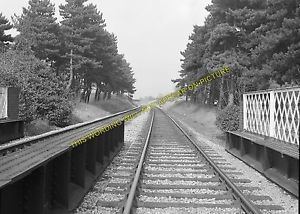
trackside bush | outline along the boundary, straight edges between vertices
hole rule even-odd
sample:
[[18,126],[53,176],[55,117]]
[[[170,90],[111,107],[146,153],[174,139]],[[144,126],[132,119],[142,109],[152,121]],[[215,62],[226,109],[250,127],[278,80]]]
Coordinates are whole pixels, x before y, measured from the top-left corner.
[[217,127],[224,131],[235,131],[239,129],[239,110],[240,112],[239,106],[235,105],[230,105],[219,111],[217,115],[216,122]]
[[66,91],[64,82],[56,75],[49,65],[33,56],[32,54],[19,51],[10,50],[0,56],[0,86],[11,86],[20,88],[20,112],[19,114],[20,118],[29,123],[34,120],[40,119],[44,120],[48,120],[50,125],[60,126],[65,126],[70,123],[72,108],[72,103],[69,98],[69,95]]

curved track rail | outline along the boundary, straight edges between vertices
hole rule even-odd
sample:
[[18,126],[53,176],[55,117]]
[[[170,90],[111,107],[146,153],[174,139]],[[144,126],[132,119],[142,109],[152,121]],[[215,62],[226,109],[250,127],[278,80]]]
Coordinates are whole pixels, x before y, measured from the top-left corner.
[[[165,113],[164,113],[172,122],[191,144],[208,164],[210,168],[214,171],[213,174],[218,178],[218,182],[225,185],[227,192],[231,195],[235,205],[240,206],[239,208],[246,213],[260,214],[261,212],[258,207],[253,204],[239,189],[223,171],[214,162],[197,144],[183,129],[176,121]],[[153,113],[150,128],[147,137],[137,168],[126,202],[123,210],[123,214],[128,214],[133,213],[136,208],[139,207],[135,202],[137,201],[137,196],[138,186],[141,182],[143,175],[143,169],[147,163],[147,150],[149,155],[149,148],[151,136],[153,134],[154,118],[155,113]],[[154,207],[157,205],[155,203],[151,205]],[[151,156],[154,157],[154,152]],[[161,150],[154,150],[157,151],[163,151]],[[178,143],[173,145],[179,145]],[[184,147],[178,147],[179,149]]]

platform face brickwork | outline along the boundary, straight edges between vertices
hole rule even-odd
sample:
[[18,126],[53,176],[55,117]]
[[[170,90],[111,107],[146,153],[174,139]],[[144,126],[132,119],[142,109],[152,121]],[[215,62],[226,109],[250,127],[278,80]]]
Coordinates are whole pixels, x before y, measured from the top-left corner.
[[293,144],[299,146],[300,111],[299,113],[300,104],[299,106],[300,98],[300,87],[292,87],[294,88],[289,88],[274,90],[251,92],[243,94],[243,129],[252,133],[270,137]]

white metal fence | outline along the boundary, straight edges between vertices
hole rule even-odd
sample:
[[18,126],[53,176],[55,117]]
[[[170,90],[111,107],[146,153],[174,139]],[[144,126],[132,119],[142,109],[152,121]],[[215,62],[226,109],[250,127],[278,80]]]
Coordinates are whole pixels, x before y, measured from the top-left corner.
[[299,138],[300,116],[299,104],[300,100],[300,87],[289,88],[273,90],[252,92],[243,94],[243,126],[244,130],[258,134],[271,137],[287,142],[294,144],[299,146]]
[[7,116],[7,88],[1,88],[0,86],[0,119],[6,118]]

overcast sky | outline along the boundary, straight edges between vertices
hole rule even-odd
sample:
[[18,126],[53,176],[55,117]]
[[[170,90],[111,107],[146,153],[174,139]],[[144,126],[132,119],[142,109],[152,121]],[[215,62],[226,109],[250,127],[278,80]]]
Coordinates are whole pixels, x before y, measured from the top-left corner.
[[[89,2],[97,5],[99,9],[103,14],[107,24],[107,29],[118,37],[118,45],[120,53],[124,54],[127,60],[133,68],[135,73],[137,91],[134,97],[163,95],[174,90],[174,85],[170,80],[178,78],[178,72],[180,69],[180,61],[181,57],[180,52],[184,50],[188,42],[188,38],[192,31],[194,25],[203,25],[205,18],[208,14],[205,9],[206,5],[210,4],[211,0],[89,0]],[[27,6],[28,0],[1,0],[1,7],[0,11],[8,18],[15,13],[18,15],[22,13],[22,7]],[[62,0],[51,0],[55,4],[58,12],[58,5],[65,2]]]

